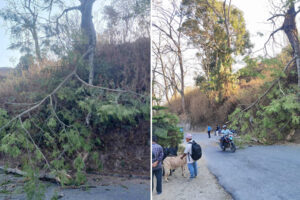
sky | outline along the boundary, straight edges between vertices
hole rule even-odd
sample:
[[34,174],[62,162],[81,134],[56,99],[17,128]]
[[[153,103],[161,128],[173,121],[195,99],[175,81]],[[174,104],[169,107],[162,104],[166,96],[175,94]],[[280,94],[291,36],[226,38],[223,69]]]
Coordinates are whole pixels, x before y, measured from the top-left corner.
[[[13,57],[17,58],[21,55],[19,55],[18,51],[13,51],[7,50],[7,46],[8,47],[10,43],[9,40],[9,36],[8,32],[5,27],[2,19],[0,19],[0,67],[10,67],[11,65],[10,59],[11,61]],[[5,6],[4,3],[4,1],[0,1],[0,10]]]
[[[10,39],[8,27],[7,27],[4,22],[0,17],[0,67],[15,67],[17,64],[21,55],[18,50],[12,50],[6,49],[9,47],[10,43]],[[103,20],[101,20],[102,16],[101,14],[104,6],[109,4],[111,0],[97,0],[94,5],[93,8],[93,15],[95,23],[95,27],[96,31],[102,28],[100,27],[103,26]],[[4,8],[5,6],[5,2],[4,0],[0,0],[0,10]],[[77,5],[79,5],[79,1],[75,1],[74,4],[72,1],[72,4]]]
[[[267,19],[271,16],[270,11],[271,13],[272,9],[270,5],[269,0],[232,0],[232,4],[236,6],[243,11],[246,22],[246,26],[249,31],[251,36],[251,40],[254,45],[253,51],[256,51],[262,48],[269,35],[273,29],[272,25],[268,24]],[[12,67],[17,64],[20,56],[19,52],[15,50],[6,50],[10,43],[9,36],[9,32],[0,18],[0,67]],[[99,12],[102,6],[102,1],[96,1],[94,8],[95,19],[100,19]],[[280,52],[281,47],[277,45],[271,45],[269,48],[269,54],[273,55]],[[282,33],[277,33],[276,41],[286,46],[287,42],[285,37]],[[3,0],[0,0],[0,10],[5,6]],[[255,55],[264,55],[264,51],[258,51]],[[263,37],[258,36],[258,32],[265,34]],[[300,16],[298,16],[297,20],[298,26],[300,23]],[[242,65],[237,64],[236,67],[237,68]],[[95,24],[97,29],[98,24]]]
[[[271,23],[267,20],[271,17],[274,12],[274,8],[272,5],[270,0],[232,0],[232,4],[243,12],[246,23],[246,28],[250,34],[250,41],[254,46],[252,50],[252,56],[266,56],[266,53],[263,47],[269,36],[275,29]],[[276,32],[275,39],[276,42],[270,41],[267,46],[267,50],[268,56],[274,56],[282,51],[280,50],[289,44],[287,39],[283,32],[284,31]],[[194,77],[202,71],[201,67],[196,59],[193,60],[195,61],[191,63],[187,63],[188,69],[185,80],[185,86],[194,86],[195,82]],[[233,66],[233,71],[235,72],[246,64],[242,62],[242,57],[235,58],[237,62]],[[195,50],[192,50],[184,55],[188,59],[196,57]],[[300,30],[300,13],[295,21],[298,25],[298,30]],[[278,27],[284,22],[281,18],[276,22]],[[272,0],[275,4],[282,0]],[[167,1],[164,1],[164,6],[167,6]],[[262,33],[262,36],[257,33]],[[296,7],[300,6],[298,4]]]
[[[267,19],[271,17],[274,12],[274,8],[270,5],[270,0],[232,0],[232,4],[239,8],[239,9],[243,11],[247,29],[250,33],[251,40],[254,46],[253,52],[257,53],[254,55],[265,55],[265,51],[257,51],[262,49],[270,34],[273,32],[274,28],[273,26]],[[282,45],[277,45],[271,40],[268,47],[268,53],[272,56],[280,52],[281,48],[287,45],[288,41],[282,30],[276,34],[276,39],[275,37],[276,42]],[[296,22],[298,25],[298,31],[300,28],[300,16],[298,15]],[[283,22],[283,18],[279,18],[279,21],[277,22],[278,28]],[[262,37],[257,34],[258,32],[263,33]],[[274,2],[278,2],[278,0],[274,0]],[[300,5],[298,4],[296,7]]]

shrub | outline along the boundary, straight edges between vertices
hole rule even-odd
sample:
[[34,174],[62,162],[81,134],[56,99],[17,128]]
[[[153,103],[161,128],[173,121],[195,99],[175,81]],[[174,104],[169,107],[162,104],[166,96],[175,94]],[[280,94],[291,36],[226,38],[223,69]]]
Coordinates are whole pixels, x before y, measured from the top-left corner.
[[158,136],[158,143],[164,147],[175,147],[179,145],[182,141],[183,137],[183,132],[181,132],[179,127],[176,126],[179,122],[179,118],[175,115],[169,112],[165,111],[165,108],[156,106],[153,106],[154,113],[152,119],[152,126],[153,134],[157,136]]

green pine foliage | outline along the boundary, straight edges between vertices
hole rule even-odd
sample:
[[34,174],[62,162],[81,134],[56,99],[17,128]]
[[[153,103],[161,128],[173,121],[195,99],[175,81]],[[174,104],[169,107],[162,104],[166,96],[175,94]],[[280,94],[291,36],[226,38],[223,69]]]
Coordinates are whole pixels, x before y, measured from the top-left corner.
[[152,117],[152,124],[153,134],[157,136],[158,138],[158,143],[164,147],[175,147],[182,142],[183,136],[183,132],[180,132],[180,128],[177,126],[179,122],[179,118],[176,115],[169,112],[165,111],[165,108],[160,106],[153,106],[154,113]]
[[[77,79],[73,78],[68,81],[54,94],[36,109],[21,117],[22,125],[19,119],[15,120],[4,128],[1,128],[13,117],[27,109],[28,106],[0,108],[0,151],[18,162],[19,166],[28,173],[29,181],[24,188],[28,193],[28,199],[42,199],[42,189],[34,192],[33,188],[41,184],[37,178],[39,171],[44,171],[58,178],[63,186],[71,184],[78,185],[83,184],[86,180],[85,174],[87,170],[99,171],[103,169],[103,164],[100,160],[100,150],[103,146],[101,135],[111,132],[121,130],[130,132],[143,122],[148,121],[150,126],[150,99],[146,91],[136,89],[133,83],[125,89],[131,92],[114,92],[103,89],[89,87],[84,85]],[[84,79],[88,73],[86,67],[76,58],[81,57],[71,52],[68,57],[62,58],[61,67],[46,66],[37,74],[31,75],[29,70],[25,77],[14,77],[12,94],[3,92],[0,98],[1,103],[6,101],[33,102],[38,102],[56,88],[73,69],[76,64],[78,68],[78,75]],[[109,80],[105,79],[113,72],[106,71],[101,78],[94,80],[102,87],[115,89],[115,85],[109,85]],[[118,73],[122,73],[123,77],[130,77],[123,70],[121,65]],[[0,87],[8,87],[8,82],[3,82]],[[143,65],[138,67],[146,73],[144,69],[148,65]],[[90,114],[89,126],[85,121]],[[133,77],[131,81],[137,83]],[[33,170],[27,172],[28,167]],[[95,77],[100,77],[96,72]]]
[[[299,90],[293,78],[293,72],[295,68],[291,70],[289,75],[284,74],[281,67],[285,65],[281,57],[287,55],[287,50],[284,50],[283,53],[275,58],[261,60],[261,64],[268,66],[271,66],[270,71],[271,80],[265,82],[265,83],[262,87],[262,91],[264,91],[271,86],[271,83],[276,79],[281,78],[279,82],[275,85],[259,103],[246,112],[242,112],[242,108],[238,107],[230,114],[229,119],[231,122],[231,128],[238,130],[242,133],[255,138],[262,143],[275,143],[273,142],[284,140],[289,133],[293,130],[296,130],[300,128],[300,106],[298,97]],[[257,75],[257,68],[252,67],[241,70],[244,77],[246,71],[249,77]],[[290,58],[288,56],[285,60]]]

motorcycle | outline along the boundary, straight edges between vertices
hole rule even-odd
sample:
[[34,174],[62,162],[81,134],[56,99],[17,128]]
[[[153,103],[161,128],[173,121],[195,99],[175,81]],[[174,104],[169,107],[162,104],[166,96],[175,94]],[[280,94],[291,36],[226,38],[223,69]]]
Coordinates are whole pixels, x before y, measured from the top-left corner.
[[226,148],[230,148],[232,153],[234,153],[236,151],[236,147],[233,140],[233,135],[226,135],[228,136],[224,136],[224,143],[223,141],[224,146],[222,146],[222,139],[220,139],[220,147],[222,150],[223,151],[227,150],[226,149]]

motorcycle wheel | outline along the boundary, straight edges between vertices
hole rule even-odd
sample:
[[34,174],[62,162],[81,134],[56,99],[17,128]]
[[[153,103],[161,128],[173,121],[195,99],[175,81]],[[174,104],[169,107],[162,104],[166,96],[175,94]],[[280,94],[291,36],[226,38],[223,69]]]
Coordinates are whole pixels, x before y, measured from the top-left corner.
[[231,144],[231,152],[234,153],[236,151],[236,147],[234,143],[232,141]]
[[222,147],[221,143],[220,141],[220,145],[219,145],[222,151],[225,151],[226,147],[225,149],[225,145],[223,146]]
[[221,147],[222,151],[225,151],[226,149],[225,145]]

